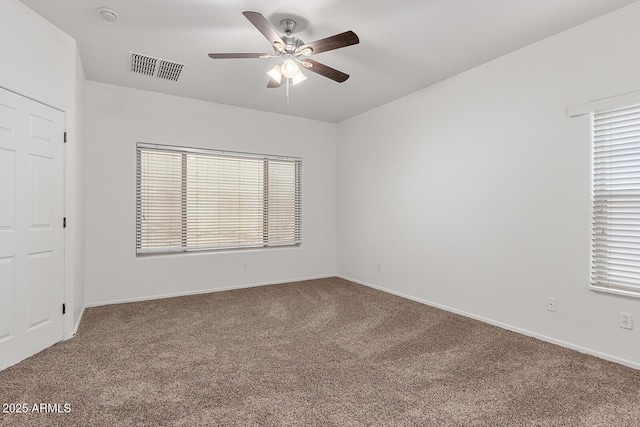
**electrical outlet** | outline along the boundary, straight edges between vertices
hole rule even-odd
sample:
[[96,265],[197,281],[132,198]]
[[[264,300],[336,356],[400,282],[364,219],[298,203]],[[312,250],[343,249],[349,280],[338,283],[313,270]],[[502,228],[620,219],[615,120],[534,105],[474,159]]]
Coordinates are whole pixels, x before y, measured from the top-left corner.
[[379,262],[377,264],[377,271],[381,271],[382,269],[382,264],[383,263]]
[[620,315],[620,327],[626,329],[633,329],[633,327],[632,314],[628,313],[621,312]]
[[557,310],[557,300],[556,298],[548,297],[547,300],[547,311],[554,312],[558,311]]

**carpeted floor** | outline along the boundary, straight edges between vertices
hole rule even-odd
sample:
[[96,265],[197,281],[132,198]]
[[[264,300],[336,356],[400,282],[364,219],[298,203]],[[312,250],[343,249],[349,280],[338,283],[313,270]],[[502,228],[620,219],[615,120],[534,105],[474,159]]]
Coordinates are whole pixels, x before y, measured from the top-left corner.
[[[0,414],[0,425],[122,426],[303,425],[565,426],[640,426],[640,371],[611,363],[342,280],[333,278],[209,294],[91,308],[86,310],[78,335],[0,373],[0,403],[27,403],[27,414]],[[48,403],[55,413],[34,413],[33,404]]]

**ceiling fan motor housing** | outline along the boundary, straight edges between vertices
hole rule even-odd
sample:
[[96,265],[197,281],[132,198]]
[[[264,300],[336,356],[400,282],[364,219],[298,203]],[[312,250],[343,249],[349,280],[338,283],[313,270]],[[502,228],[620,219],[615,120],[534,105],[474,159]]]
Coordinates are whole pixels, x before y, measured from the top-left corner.
[[283,38],[282,39],[285,43],[285,52],[288,53],[295,53],[295,52],[300,46],[304,45],[304,42],[298,38],[294,36],[289,35],[285,35],[281,37]]
[[[284,48],[284,52],[287,53],[294,54],[298,48],[300,46],[304,45],[304,42],[296,37],[291,35],[295,29],[297,25],[296,21],[289,18],[285,18],[280,21],[280,25],[285,33],[281,38],[285,44]],[[276,46],[276,51],[278,50]]]

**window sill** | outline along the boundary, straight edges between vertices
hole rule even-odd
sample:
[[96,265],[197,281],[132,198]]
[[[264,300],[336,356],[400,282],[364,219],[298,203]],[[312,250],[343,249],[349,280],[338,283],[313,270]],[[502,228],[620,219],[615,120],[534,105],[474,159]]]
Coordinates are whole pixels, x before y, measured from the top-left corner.
[[590,285],[590,289],[595,292],[611,294],[618,295],[635,298],[640,298],[640,291],[636,292],[612,288],[597,287]]

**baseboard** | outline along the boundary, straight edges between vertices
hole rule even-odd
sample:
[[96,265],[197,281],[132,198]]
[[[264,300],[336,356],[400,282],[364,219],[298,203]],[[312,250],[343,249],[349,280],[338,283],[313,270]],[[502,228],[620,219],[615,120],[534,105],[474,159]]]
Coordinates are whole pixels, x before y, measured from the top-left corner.
[[82,309],[80,314],[75,324],[75,325],[72,337],[74,337],[77,333],[83,316],[86,308],[86,304]]
[[577,345],[550,337],[531,331],[500,322],[492,319],[483,317],[447,306],[426,300],[400,292],[351,278],[344,275],[337,275],[337,277],[377,290],[404,298],[466,317],[499,327],[507,330],[538,339],[553,344],[587,354],[636,369],[640,370],[640,364],[635,362],[620,358],[588,348]]
[[115,300],[90,303],[86,304],[86,308],[125,303],[147,301],[168,298],[219,292],[242,289],[279,284],[310,280],[323,279],[337,276],[333,275],[312,276],[310,277],[279,280],[238,285],[219,288],[213,288],[191,291],[155,295],[130,298]]

